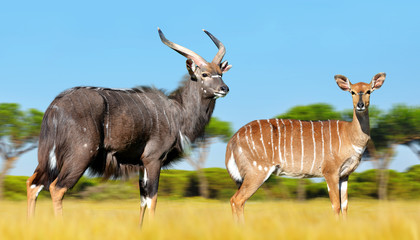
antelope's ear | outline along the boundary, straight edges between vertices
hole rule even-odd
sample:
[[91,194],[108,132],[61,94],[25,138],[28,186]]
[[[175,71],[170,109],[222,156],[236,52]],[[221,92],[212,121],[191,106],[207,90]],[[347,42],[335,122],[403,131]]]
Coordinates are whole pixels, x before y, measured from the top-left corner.
[[229,65],[227,61],[225,61],[220,64],[220,68],[222,72],[223,73],[227,72],[232,66],[233,65]]
[[338,86],[344,91],[351,91],[351,85],[352,85],[348,78],[342,75],[335,75],[334,77]]
[[197,66],[192,59],[187,59],[186,62],[186,66],[190,76],[191,76],[192,80],[196,80],[195,71],[197,67]]
[[372,78],[370,85],[371,83],[372,91],[373,91],[380,88],[383,84],[385,80],[386,76],[386,73],[382,72],[377,74]]

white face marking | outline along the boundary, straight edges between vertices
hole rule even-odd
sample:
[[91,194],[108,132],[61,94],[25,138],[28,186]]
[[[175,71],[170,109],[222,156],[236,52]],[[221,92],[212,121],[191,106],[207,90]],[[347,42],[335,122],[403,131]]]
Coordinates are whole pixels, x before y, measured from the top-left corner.
[[211,78],[221,78],[223,76],[219,75],[212,75]]
[[55,147],[55,143],[49,154],[49,166],[51,170],[54,170],[56,168],[57,162],[55,151],[56,145]]
[[304,152],[304,148],[303,133],[303,129],[301,120],[299,120],[300,125],[300,129],[301,145],[301,167],[300,171],[302,172],[303,170],[303,166]]
[[232,152],[229,160],[227,165],[227,169],[233,179],[238,182],[242,182],[242,178],[235,160]]
[[313,157],[313,161],[312,166],[310,172],[313,173],[313,169],[315,164],[316,158],[316,145],[314,133],[314,126],[312,121],[310,121],[312,129],[312,133],[313,145],[314,152]]

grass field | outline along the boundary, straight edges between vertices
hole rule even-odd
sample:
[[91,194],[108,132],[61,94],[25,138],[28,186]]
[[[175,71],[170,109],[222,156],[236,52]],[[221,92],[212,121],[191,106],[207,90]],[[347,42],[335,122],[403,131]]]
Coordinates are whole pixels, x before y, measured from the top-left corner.
[[26,219],[26,202],[14,202],[6,201],[0,202],[0,239],[23,239],[58,239],[62,240],[89,239],[149,239],[301,239],[420,239],[420,201],[405,201],[387,202],[351,200],[349,207],[349,216],[347,220],[337,221],[332,213],[328,199],[306,201],[302,203],[289,201],[269,202],[247,202],[246,207],[246,224],[241,226],[233,223],[229,203],[225,202],[196,199],[172,200],[159,199],[155,220],[151,222],[145,218],[146,222],[141,230],[138,225],[139,206],[138,201],[108,201],[104,202],[64,200],[64,218],[60,220],[54,218],[50,201],[39,201],[35,218],[28,223]]

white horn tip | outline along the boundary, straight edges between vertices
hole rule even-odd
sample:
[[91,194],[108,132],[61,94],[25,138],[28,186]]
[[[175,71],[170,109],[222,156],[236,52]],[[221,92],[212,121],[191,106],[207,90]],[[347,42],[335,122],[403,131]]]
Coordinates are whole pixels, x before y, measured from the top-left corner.
[[206,32],[205,28],[204,30],[203,28],[202,31]]
[[158,32],[160,30],[159,26],[158,28],[157,26]]

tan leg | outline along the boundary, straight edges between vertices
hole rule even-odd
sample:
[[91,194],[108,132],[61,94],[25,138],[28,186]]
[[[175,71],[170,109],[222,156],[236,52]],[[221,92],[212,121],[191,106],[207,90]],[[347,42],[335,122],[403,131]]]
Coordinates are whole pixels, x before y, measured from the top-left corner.
[[36,171],[26,182],[27,194],[27,215],[28,219],[32,218],[34,216],[36,204],[36,200],[40,191],[42,190],[43,186],[44,185],[38,185],[38,186],[31,184],[34,182],[33,181],[37,175]]
[[50,185],[50,192],[53,204],[55,216],[57,216],[61,217],[62,215],[62,200],[64,196],[64,195],[68,189],[66,188],[62,188],[56,187],[56,184],[58,179],[57,177]]
[[233,215],[235,221],[242,224],[245,222],[244,217],[244,207],[245,203],[258,189],[265,181],[266,176],[264,175],[257,175],[252,178],[245,178],[243,182],[238,190],[233,196],[230,201]]
[[340,211],[341,207],[340,204],[339,185],[339,180],[338,175],[333,175],[335,176],[325,176],[326,181],[328,186],[329,191],[329,195],[332,206],[333,212],[338,219]]
[[345,220],[347,216],[348,204],[348,190],[347,186],[348,182],[348,176],[340,179],[339,183],[340,195],[340,200],[342,215]]

